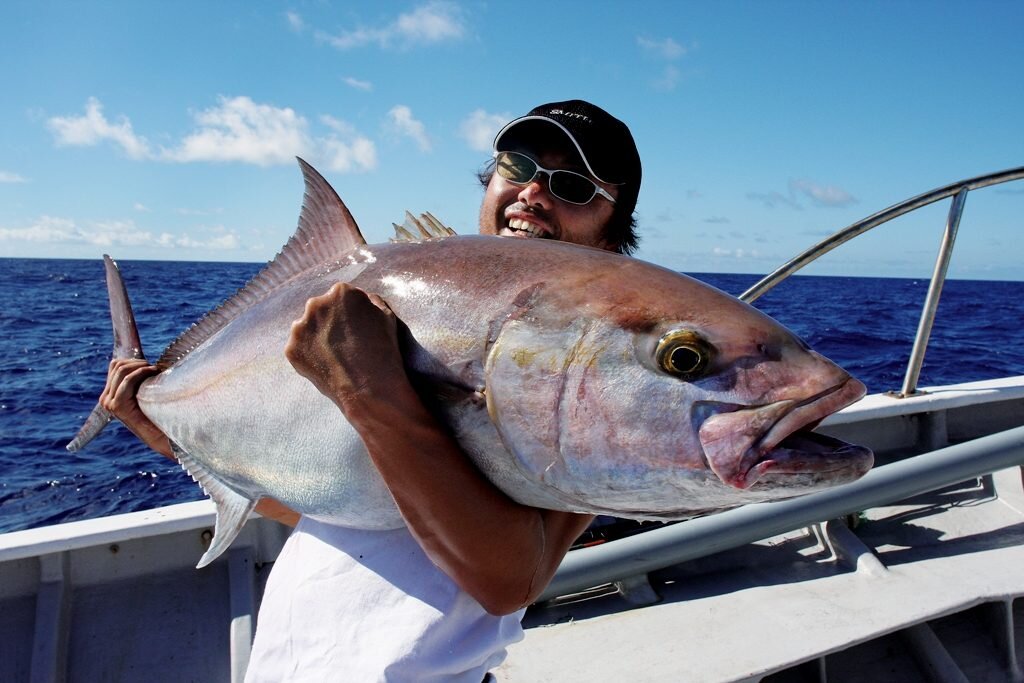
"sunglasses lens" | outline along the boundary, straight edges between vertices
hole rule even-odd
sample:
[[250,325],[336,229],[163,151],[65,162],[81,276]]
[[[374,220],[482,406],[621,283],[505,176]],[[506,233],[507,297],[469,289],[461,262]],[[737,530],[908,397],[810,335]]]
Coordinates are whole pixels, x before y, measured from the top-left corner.
[[537,164],[531,159],[523,155],[512,152],[502,152],[497,155],[496,169],[500,176],[514,183],[526,183],[532,180],[537,171]]
[[549,176],[548,187],[552,195],[566,202],[582,205],[589,203],[598,192],[598,186],[586,176],[570,171],[541,169],[533,159],[520,153],[507,151],[496,154],[496,172],[504,179],[516,184],[526,184],[532,181],[541,170]]
[[550,181],[550,191],[556,196],[568,202],[576,204],[586,204],[596,195],[596,187],[594,183],[582,175],[566,171],[556,171],[551,174]]

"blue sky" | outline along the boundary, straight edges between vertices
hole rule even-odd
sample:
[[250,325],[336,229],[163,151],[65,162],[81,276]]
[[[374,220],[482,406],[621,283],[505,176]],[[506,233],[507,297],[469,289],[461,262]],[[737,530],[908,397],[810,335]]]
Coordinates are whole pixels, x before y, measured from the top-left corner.
[[[1024,3],[1020,2],[415,2],[59,2],[7,0],[0,13],[0,256],[94,258],[255,261],[269,260],[294,230],[303,191],[296,154],[316,165],[346,201],[370,243],[386,240],[405,210],[432,212],[460,232],[474,232],[481,193],[473,175],[489,156],[489,142],[499,124],[545,101],[588,98],[631,125],[645,168],[640,200],[641,258],[687,272],[768,272],[825,235],[905,198],[964,178],[1024,165]],[[950,275],[963,278],[1024,279],[1024,180],[971,194]],[[930,273],[948,205],[943,203],[857,239],[806,270],[811,273],[920,277]]]

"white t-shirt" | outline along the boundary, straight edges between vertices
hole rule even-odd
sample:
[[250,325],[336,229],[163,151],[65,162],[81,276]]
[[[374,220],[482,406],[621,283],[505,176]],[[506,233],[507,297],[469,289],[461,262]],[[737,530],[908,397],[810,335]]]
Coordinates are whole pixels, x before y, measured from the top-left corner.
[[247,683],[293,681],[413,682],[417,683],[450,682],[481,683],[488,671],[504,661],[507,645],[522,639],[521,612],[502,617],[492,616],[432,563],[407,529],[368,531],[339,527],[303,517],[286,543],[269,577],[258,616],[257,630],[246,678]]

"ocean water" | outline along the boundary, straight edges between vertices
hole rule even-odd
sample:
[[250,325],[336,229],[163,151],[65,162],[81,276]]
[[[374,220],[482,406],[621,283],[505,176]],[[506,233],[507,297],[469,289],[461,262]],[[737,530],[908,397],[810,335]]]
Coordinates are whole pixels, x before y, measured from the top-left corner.
[[[202,498],[200,490],[177,465],[149,450],[116,421],[80,453],[65,450],[103,388],[112,342],[102,261],[89,260],[0,259],[0,290],[5,294],[0,323],[0,532],[144,509]],[[928,284],[926,280],[794,276],[757,301],[756,305],[800,335],[813,347],[865,382],[872,393],[900,388]],[[942,384],[1024,374],[1024,343],[1018,330],[1024,317],[1024,282],[947,281],[919,385]],[[127,261],[119,264],[131,297],[144,348],[152,361],[186,327],[244,284],[263,264]],[[692,274],[736,296],[759,278],[753,275]]]

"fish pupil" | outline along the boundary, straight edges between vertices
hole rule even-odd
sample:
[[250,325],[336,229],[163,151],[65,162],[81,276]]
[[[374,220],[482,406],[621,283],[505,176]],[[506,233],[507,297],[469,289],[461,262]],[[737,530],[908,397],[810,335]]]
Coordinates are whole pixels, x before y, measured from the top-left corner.
[[702,359],[701,354],[696,349],[686,346],[680,346],[672,350],[669,358],[670,364],[675,371],[681,373],[689,373],[694,371],[700,366]]

